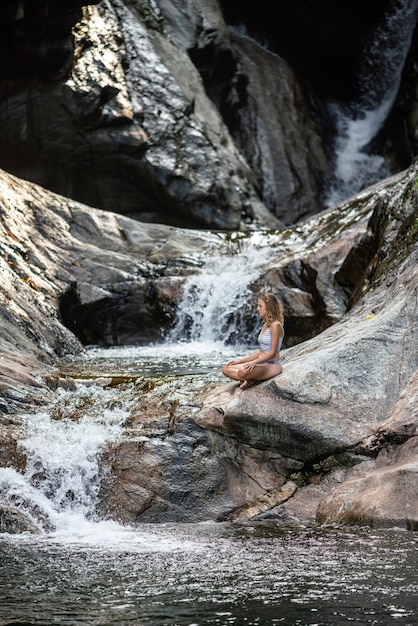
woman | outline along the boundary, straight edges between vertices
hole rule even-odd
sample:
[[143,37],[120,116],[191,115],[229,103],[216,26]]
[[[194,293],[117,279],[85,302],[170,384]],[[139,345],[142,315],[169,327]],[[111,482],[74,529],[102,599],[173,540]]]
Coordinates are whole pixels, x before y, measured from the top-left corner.
[[227,377],[241,382],[240,389],[244,390],[253,385],[258,381],[267,380],[283,372],[279,353],[282,345],[284,334],[283,324],[284,320],[282,307],[280,302],[274,294],[268,292],[260,294],[258,300],[257,311],[264,323],[258,338],[260,349],[248,356],[230,361],[223,367],[222,372]]

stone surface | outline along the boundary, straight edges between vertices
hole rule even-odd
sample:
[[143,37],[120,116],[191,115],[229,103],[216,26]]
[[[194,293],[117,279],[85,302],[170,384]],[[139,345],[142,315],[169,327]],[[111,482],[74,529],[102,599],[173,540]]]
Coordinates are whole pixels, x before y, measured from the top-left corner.
[[25,533],[40,534],[41,530],[26,516],[20,511],[6,505],[0,504],[0,533],[16,534]]
[[233,138],[249,163],[258,183],[264,203],[283,223],[289,225],[302,218],[318,213],[323,207],[321,200],[322,192],[327,183],[326,172],[330,170],[329,156],[323,141],[322,131],[313,114],[309,96],[297,76],[283,58],[271,53],[262,46],[237,32],[231,35],[233,49],[238,56],[241,70],[248,82],[246,89],[247,99],[245,106],[237,109],[230,125]]
[[317,513],[318,522],[327,523],[368,524],[375,527],[396,526],[412,530],[418,529],[418,512],[413,494],[417,480],[417,413],[418,375],[416,371],[400,395],[387,420],[382,423],[368,443],[371,448],[375,444],[380,450],[372,471],[345,481],[333,490],[319,502]]
[[[362,8],[360,21],[355,10],[346,4],[343,14],[336,14],[328,2],[309,8],[303,0],[279,8],[284,21],[273,21],[284,34],[278,41],[271,31],[269,9],[253,15],[251,7],[230,7],[230,3],[213,0],[192,0],[185,11],[183,0],[86,1],[83,11],[81,2],[73,0],[58,3],[47,0],[32,5],[10,0],[1,7],[0,84],[0,166],[19,176],[89,205],[133,216],[143,221],[167,223],[178,227],[252,230],[292,224],[321,210],[334,165],[335,119],[328,106],[329,91],[343,75],[344,97],[351,106],[358,85],[364,85],[357,73],[365,39],[381,16],[382,7]],[[413,42],[398,97],[389,120],[374,143],[394,172],[408,166],[416,151],[415,47]],[[350,31],[350,47],[334,36],[342,27],[341,15],[355,25]],[[307,14],[325,18],[307,35]],[[327,41],[319,41],[308,51],[305,43],[325,29]],[[251,40],[238,29],[230,29],[224,16],[231,24],[242,23],[255,38]],[[312,50],[332,51],[318,66]],[[270,52],[257,42],[268,33]],[[347,71],[335,70],[336,59]]]
[[[274,519],[284,523],[313,523],[316,506],[320,524],[339,518],[335,511],[367,488],[372,494],[382,475],[386,486],[376,511],[367,510],[359,495],[359,508],[340,521],[383,525],[397,522],[414,528],[415,510],[407,503],[414,488],[414,441],[416,437],[417,305],[417,164],[408,171],[297,227],[253,236],[268,246],[270,261],[259,267],[259,278],[254,280],[254,293],[267,286],[286,294],[286,318],[310,317],[317,307],[330,323],[302,342],[290,333],[290,344],[284,351],[284,373],[244,392],[218,375],[166,380],[150,385],[115,375],[85,381],[89,384],[115,385],[123,402],[135,400],[125,426],[127,436],[111,444],[102,459],[103,478],[99,514],[128,523],[246,518]],[[3,254],[0,260],[1,312],[5,322],[0,329],[2,390],[3,463],[20,470],[25,460],[13,454],[13,443],[19,435],[19,413],[46,405],[54,396],[54,369],[59,358],[82,352],[83,346],[61,321],[72,312],[64,300],[75,289],[82,311],[100,311],[104,342],[114,330],[122,334],[117,318],[129,319],[131,299],[138,312],[135,325],[126,331],[147,343],[155,330],[156,310],[166,314],[168,329],[185,279],[204,270],[205,263],[221,250],[246,254],[240,242],[233,244],[226,233],[208,233],[137,222],[122,215],[91,209],[1,172],[1,242]],[[296,298],[296,311],[292,312],[292,292],[306,296]],[[399,488],[402,475],[407,475],[405,492]],[[86,325],[76,332],[91,332],[93,325]]]

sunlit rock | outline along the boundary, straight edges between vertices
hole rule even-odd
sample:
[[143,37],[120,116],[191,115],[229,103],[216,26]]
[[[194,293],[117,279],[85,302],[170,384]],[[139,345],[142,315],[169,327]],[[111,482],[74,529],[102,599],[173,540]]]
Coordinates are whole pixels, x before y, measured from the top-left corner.
[[[98,7],[86,7],[83,20],[74,28],[74,43],[69,31],[64,41],[68,48],[64,59],[45,47],[46,61],[38,59],[25,61],[34,79],[30,84],[20,84],[17,76],[0,95],[0,119],[6,131],[0,141],[3,147],[1,165],[10,171],[54,191],[96,207],[130,215],[149,222],[162,222],[179,226],[236,229],[253,222],[255,227],[278,227],[280,223],[260,200],[249,166],[235,145],[221,116],[207,95],[200,76],[187,53],[171,43],[161,29],[152,26],[143,7],[134,8],[119,2],[102,1]],[[60,16],[57,8],[52,17],[42,16],[44,27],[51,38]],[[52,81],[41,70],[46,62],[55,67],[57,76]],[[217,22],[223,21],[218,7]]]
[[418,529],[418,509],[413,494],[417,486],[417,443],[418,421],[417,399],[418,389],[418,375],[415,373],[401,394],[388,419],[378,426],[375,433],[365,443],[371,448],[381,449],[372,470],[359,476],[355,476],[343,482],[320,501],[317,512],[317,522],[322,523],[367,524],[375,527],[396,526],[412,530]]
[[[58,360],[81,352],[82,344],[68,328],[74,301],[64,301],[74,290],[84,315],[95,308],[94,324],[82,326],[83,333],[102,328],[102,342],[114,330],[146,342],[166,317],[165,331],[170,328],[178,300],[186,281],[197,277],[221,248],[229,264],[248,252],[243,240],[254,238],[258,254],[265,243],[271,260],[259,263],[248,294],[249,308],[259,289],[270,287],[288,293],[284,312],[292,319],[291,290],[306,293],[302,302],[322,302],[332,325],[298,343],[290,328],[291,345],[284,350],[284,371],[280,376],[244,391],[218,375],[209,380],[199,376],[172,380],[170,384],[146,386],[108,372],[97,377],[101,386],[119,386],[120,401],[124,401],[124,385],[133,385],[126,393],[132,407],[124,425],[126,437],[109,444],[102,457],[103,479],[99,512],[129,523],[141,521],[224,519],[252,515],[312,521],[314,508],[322,499],[320,520],[327,520],[326,501],[337,484],[343,500],[344,482],[370,478],[373,485],[382,462],[395,494],[398,474],[395,465],[404,459],[378,452],[394,443],[412,458],[416,424],[414,405],[416,361],[417,207],[416,164],[410,170],[295,228],[234,238],[224,233],[201,232],[133,221],[124,216],[86,207],[2,172],[0,178],[3,254],[0,265],[3,325],[0,330],[4,413],[14,414],[50,401],[55,389],[51,373]],[[350,258],[358,259],[351,274],[345,266]],[[136,310],[137,322],[130,329],[126,323]],[[14,383],[20,385],[15,398],[8,397]],[[299,297],[293,319],[303,313]],[[399,516],[413,521],[413,511]],[[3,415],[2,422],[6,427],[12,417]],[[413,486],[413,475],[408,468],[408,484]],[[382,501],[380,523],[386,515]],[[81,314],[72,321],[83,322]]]
[[[204,396],[202,410],[194,418],[200,426],[264,450],[274,450],[303,462],[297,495],[276,511],[277,519],[286,514],[320,522],[353,523],[381,526],[399,525],[409,528],[416,528],[416,514],[413,495],[416,487],[415,446],[417,423],[416,401],[417,307],[417,197],[413,175],[409,189],[398,183],[389,189],[385,202],[377,204],[371,223],[374,230],[379,233],[379,264],[371,261],[358,276],[356,303],[338,323],[308,341],[284,351],[284,369],[281,375],[242,392],[233,382],[211,390]],[[310,504],[309,508],[303,505],[305,490]]]

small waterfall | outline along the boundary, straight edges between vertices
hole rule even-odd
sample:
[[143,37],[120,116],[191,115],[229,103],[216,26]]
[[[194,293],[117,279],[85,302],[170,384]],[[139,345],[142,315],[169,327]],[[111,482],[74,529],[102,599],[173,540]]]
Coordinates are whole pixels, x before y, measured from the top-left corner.
[[238,241],[238,243],[210,257],[200,272],[190,277],[185,286],[182,300],[179,306],[174,327],[168,338],[169,342],[182,341],[244,345],[254,341],[254,328],[252,324],[255,319],[256,296],[250,287],[259,276],[260,268],[268,261],[269,255],[268,236],[253,234]]
[[52,529],[63,531],[76,525],[80,526],[87,520],[96,521],[95,509],[100,485],[99,457],[107,441],[117,439],[121,432],[123,423],[128,413],[127,407],[120,408],[115,390],[105,390],[98,387],[79,385],[76,391],[58,390],[52,404],[46,410],[22,416],[26,435],[18,443],[18,449],[27,459],[24,475],[11,468],[0,468],[0,490],[3,502],[22,512],[39,530]]
[[359,100],[347,106],[334,102],[329,105],[330,111],[336,120],[337,134],[335,147],[336,163],[333,182],[325,200],[326,206],[332,206],[361,190],[391,174],[382,156],[372,153],[370,145],[383,125],[392,107],[398,92],[402,72],[411,41],[417,18],[418,8],[418,0],[394,0],[364,51],[364,65],[359,77],[362,88],[362,94]]

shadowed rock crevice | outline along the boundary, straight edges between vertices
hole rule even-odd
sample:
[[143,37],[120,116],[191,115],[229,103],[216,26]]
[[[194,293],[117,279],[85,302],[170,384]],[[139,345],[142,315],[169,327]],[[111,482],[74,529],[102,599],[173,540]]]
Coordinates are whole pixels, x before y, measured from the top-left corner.
[[98,297],[100,291],[72,282],[64,294],[60,296],[59,306],[62,320],[66,327],[73,332],[84,345],[100,345],[104,346],[127,345],[142,345],[160,341],[169,326],[169,320],[167,312],[159,301],[152,283],[138,282],[132,285],[128,283],[124,285],[114,286],[108,296]]
[[285,348],[316,336],[335,322],[326,305],[317,285],[318,271],[305,260],[297,260],[285,267],[282,272],[283,287],[279,287],[277,291],[285,309],[286,329]]

